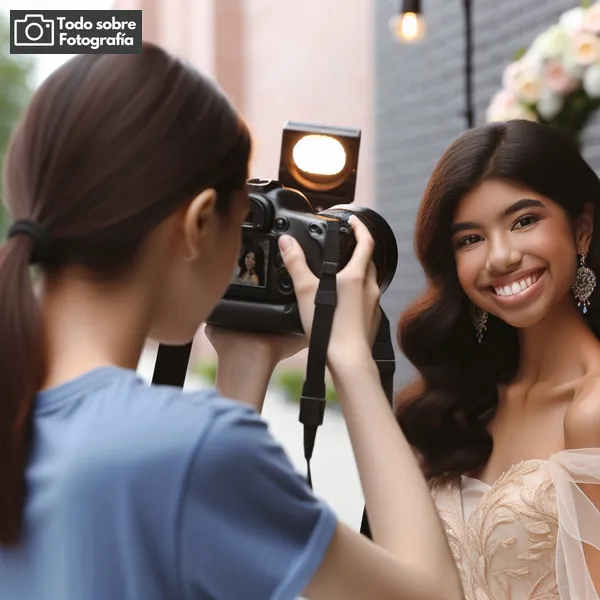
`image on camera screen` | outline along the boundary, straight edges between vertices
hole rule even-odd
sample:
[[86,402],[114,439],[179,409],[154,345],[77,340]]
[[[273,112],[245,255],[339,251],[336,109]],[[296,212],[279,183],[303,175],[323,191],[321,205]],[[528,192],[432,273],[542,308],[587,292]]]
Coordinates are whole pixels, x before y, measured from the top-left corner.
[[266,239],[259,240],[255,239],[253,240],[243,240],[241,251],[236,269],[232,278],[231,283],[236,285],[251,286],[265,288],[267,284],[267,270],[270,246],[270,240]]

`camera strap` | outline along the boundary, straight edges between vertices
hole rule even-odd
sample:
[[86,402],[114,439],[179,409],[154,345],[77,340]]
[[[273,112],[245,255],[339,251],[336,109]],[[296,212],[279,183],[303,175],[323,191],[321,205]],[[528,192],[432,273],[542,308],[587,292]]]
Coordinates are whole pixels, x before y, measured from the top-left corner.
[[307,478],[308,484],[312,489],[312,479],[310,465],[318,427],[323,423],[326,401],[326,388],[325,379],[327,352],[335,309],[337,302],[337,290],[336,279],[339,263],[339,245],[340,239],[339,222],[333,220],[328,223],[324,247],[322,269],[319,285],[315,297],[315,309],[309,344],[307,361],[306,376],[300,401],[300,409],[299,420],[304,426],[304,453],[307,464]]
[[[307,483],[312,489],[312,477],[310,465],[316,439],[317,428],[323,423],[326,404],[326,385],[325,380],[327,351],[337,299],[336,277],[339,264],[339,222],[329,222],[324,247],[324,255],[321,276],[315,299],[315,309],[309,345],[305,380],[300,401],[300,411],[299,420],[304,426],[304,454],[307,465]],[[395,358],[389,319],[381,309],[381,321],[373,347],[372,355],[378,369],[381,383],[389,403],[393,406],[393,388],[395,368]],[[366,511],[364,511],[360,532],[370,537],[370,531]]]
[[[382,308],[380,324],[375,341],[373,345],[372,356],[377,366],[382,386],[389,403],[393,408],[393,393],[394,377],[396,364],[389,319]],[[371,539],[371,533],[367,515],[366,508],[363,512],[360,532],[367,537]]]

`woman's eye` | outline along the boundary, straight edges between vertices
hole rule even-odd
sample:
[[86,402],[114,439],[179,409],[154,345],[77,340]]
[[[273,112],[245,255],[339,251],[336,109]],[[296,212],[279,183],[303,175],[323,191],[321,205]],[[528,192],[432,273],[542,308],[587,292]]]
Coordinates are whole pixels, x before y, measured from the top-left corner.
[[528,215],[518,219],[513,227],[513,229],[518,229],[526,227],[530,225],[539,220],[539,218],[533,215]]
[[463,247],[472,245],[476,243],[481,240],[481,236],[476,234],[472,234],[461,239],[458,244],[458,247]]

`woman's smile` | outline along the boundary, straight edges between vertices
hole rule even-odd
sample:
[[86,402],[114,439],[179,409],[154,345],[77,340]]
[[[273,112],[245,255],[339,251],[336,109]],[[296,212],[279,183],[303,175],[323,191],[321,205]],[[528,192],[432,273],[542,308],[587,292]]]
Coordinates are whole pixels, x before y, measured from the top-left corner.
[[547,271],[546,267],[512,276],[509,281],[506,277],[493,283],[486,288],[487,293],[493,297],[494,301],[503,306],[509,306],[514,307],[529,301],[538,296],[542,289]]

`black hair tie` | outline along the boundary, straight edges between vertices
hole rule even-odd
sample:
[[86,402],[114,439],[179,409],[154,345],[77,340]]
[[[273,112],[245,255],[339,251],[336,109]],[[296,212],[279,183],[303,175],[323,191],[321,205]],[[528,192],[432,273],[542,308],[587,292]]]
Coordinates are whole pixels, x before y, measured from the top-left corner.
[[38,264],[44,261],[47,254],[50,241],[50,237],[46,229],[42,226],[34,221],[27,219],[22,219],[14,222],[10,227],[7,234],[7,239],[17,235],[25,235],[30,237],[33,241],[33,245],[32,254],[30,260],[30,264]]

